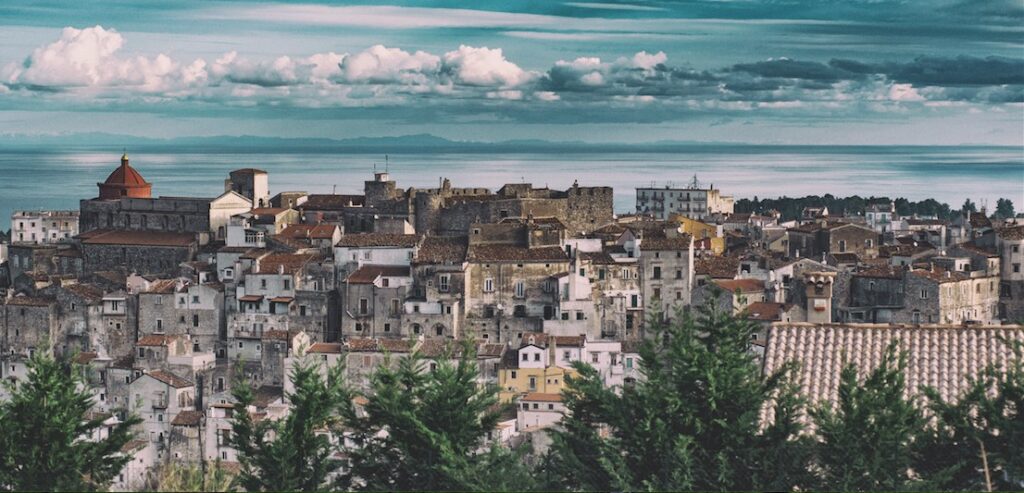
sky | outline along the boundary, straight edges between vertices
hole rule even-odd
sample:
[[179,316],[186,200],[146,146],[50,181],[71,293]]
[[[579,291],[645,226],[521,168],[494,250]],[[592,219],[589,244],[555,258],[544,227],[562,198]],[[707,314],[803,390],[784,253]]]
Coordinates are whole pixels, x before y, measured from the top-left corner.
[[734,142],[766,144],[1024,145],[1024,2],[1017,0],[705,0],[598,2],[547,0],[354,3],[93,0],[86,2],[4,0],[0,5],[0,134],[26,135],[101,132],[159,138],[228,135],[348,138],[428,133],[455,140],[492,141],[532,139],[638,143],[661,141]]

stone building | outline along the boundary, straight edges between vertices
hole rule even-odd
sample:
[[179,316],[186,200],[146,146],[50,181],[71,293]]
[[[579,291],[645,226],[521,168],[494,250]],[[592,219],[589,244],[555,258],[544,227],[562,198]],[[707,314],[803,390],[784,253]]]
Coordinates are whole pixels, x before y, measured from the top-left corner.
[[139,314],[139,323],[138,332],[140,336],[155,335],[188,336],[195,352],[214,352],[226,335],[226,326],[223,285],[216,283],[196,284],[180,279],[162,279],[151,282],[147,288],[138,294]]
[[822,259],[824,254],[835,253],[855,253],[862,259],[868,259],[877,257],[881,237],[879,233],[862,225],[844,222],[824,220],[819,220],[788,229],[789,241],[789,257],[794,258],[804,257],[818,259]]
[[641,279],[642,296],[646,309],[645,318],[653,313],[660,313],[667,317],[673,316],[676,309],[690,304],[694,280],[694,262],[693,237],[688,235],[669,237],[657,237],[652,235],[640,238],[636,242],[639,253],[639,272]]
[[1012,321],[1024,321],[1024,225],[1016,225],[1000,228],[996,233],[996,250],[1000,257],[999,261],[1001,269],[1000,276],[1000,302],[1001,318]]
[[94,230],[79,236],[81,245],[84,272],[89,273],[100,271],[117,270],[145,275],[172,275],[177,272],[181,263],[191,261],[197,253],[199,246],[194,235],[187,233],[161,232],[153,231]]
[[270,207],[269,176],[267,172],[259,169],[251,168],[247,168],[230,171],[229,176],[225,181],[225,192],[234,192],[248,199],[252,208]]
[[73,210],[64,211],[60,210],[40,210],[36,211],[15,211],[11,217],[11,242],[24,242],[36,244],[67,243],[79,233],[79,211]]
[[437,327],[443,327],[442,335],[446,336],[458,334],[465,321],[465,301],[467,297],[468,267],[467,258],[469,241],[467,236],[425,236],[417,248],[411,267],[413,283],[405,300],[402,327],[403,332],[407,334],[424,334],[428,336],[437,334]]
[[[341,330],[342,336],[353,337],[403,337],[407,335],[402,326],[405,302],[412,284],[412,278],[409,266],[364,264],[346,277],[339,289],[342,319]],[[453,337],[457,335],[454,328],[439,324],[429,330],[431,335]]]

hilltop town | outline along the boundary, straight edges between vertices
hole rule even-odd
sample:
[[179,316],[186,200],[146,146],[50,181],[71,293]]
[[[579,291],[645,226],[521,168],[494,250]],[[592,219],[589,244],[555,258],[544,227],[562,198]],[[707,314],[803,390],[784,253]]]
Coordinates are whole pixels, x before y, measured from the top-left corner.
[[148,182],[125,155],[92,197],[81,200],[79,210],[14,212],[10,234],[0,237],[0,377],[16,381],[26,377],[28,359],[38,350],[70,357],[85,367],[96,414],[112,426],[131,413],[143,418],[128,452],[136,457],[117,478],[113,489],[138,490],[157,466],[168,462],[237,464],[237,453],[228,442],[234,385],[252,385],[256,396],[251,412],[269,420],[289,413],[290,369],[309,357],[327,366],[344,361],[347,384],[365,390],[375,369],[417,351],[430,361],[450,358],[454,340],[475,344],[479,383],[496,385],[511,409],[493,432],[495,443],[518,443],[559,423],[565,410],[561,393],[578,360],[593,365],[608,388],[620,388],[641,379],[639,345],[651,320],[677,318],[696,305],[711,303],[762,328],[749,343],[768,374],[787,361],[801,361],[799,384],[816,399],[832,399],[843,354],[857,361],[877,361],[891,339],[911,340],[910,381],[935,386],[946,399],[960,394],[967,376],[1007,355],[996,343],[999,338],[1024,339],[1018,324],[1024,317],[1024,222],[1011,218],[993,219],[983,210],[948,218],[898,215],[894,202],[870,204],[862,215],[832,214],[827,207],[805,207],[795,219],[777,212],[737,213],[733,196],[695,180],[681,187],[637,188],[635,211],[614,211],[612,187],[574,184],[563,191],[516,182],[497,189],[456,187],[446,178],[435,188],[401,188],[388,172],[375,172],[355,196],[274,190],[269,173],[252,167],[231,171],[217,197],[171,197],[154,195],[161,184]]

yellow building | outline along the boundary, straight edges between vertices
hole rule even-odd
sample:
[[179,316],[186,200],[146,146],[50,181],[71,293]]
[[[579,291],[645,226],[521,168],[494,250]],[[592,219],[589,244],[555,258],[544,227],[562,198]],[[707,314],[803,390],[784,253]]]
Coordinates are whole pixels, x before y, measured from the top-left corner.
[[576,371],[570,367],[573,361],[579,361],[581,357],[583,341],[582,337],[547,337],[544,333],[533,336],[517,350],[509,351],[499,371],[498,380],[500,391],[499,396],[502,402],[512,402],[515,397],[530,393],[560,394],[565,385],[566,377],[578,375]]
[[681,232],[689,234],[693,236],[695,240],[710,239],[711,250],[715,255],[720,255],[725,252],[726,244],[724,236],[720,235],[718,226],[693,219],[680,215],[674,215],[669,219],[679,223],[681,227]]

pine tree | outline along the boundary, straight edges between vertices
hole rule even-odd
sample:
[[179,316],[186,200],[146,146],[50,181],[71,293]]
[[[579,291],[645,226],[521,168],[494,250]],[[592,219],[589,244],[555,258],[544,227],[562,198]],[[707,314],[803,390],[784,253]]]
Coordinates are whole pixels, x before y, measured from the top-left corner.
[[248,491],[315,491],[324,489],[332,474],[336,473],[342,464],[335,456],[337,449],[326,435],[317,432],[323,430],[338,431],[340,416],[352,405],[350,392],[344,384],[343,365],[334,365],[327,369],[326,378],[322,375],[317,361],[299,361],[290,374],[295,390],[286,396],[290,404],[289,415],[279,420],[266,419],[255,421],[248,411],[254,400],[252,388],[243,384],[234,385],[233,394],[236,401],[232,417],[232,432],[229,444],[237,450],[241,469],[238,480],[240,485]]
[[920,445],[925,434],[926,420],[915,399],[904,398],[906,358],[894,341],[887,349],[881,363],[861,383],[855,364],[846,364],[841,373],[837,401],[833,403],[823,402],[810,410],[819,440],[815,454],[815,468],[819,473],[818,489],[836,491],[881,491],[904,490],[921,486],[919,481],[913,477],[913,469],[920,459]]
[[[656,314],[649,323],[655,333],[640,348],[642,377],[636,384],[624,386],[619,393],[604,386],[596,371],[585,364],[577,364],[578,377],[570,379],[562,398],[570,413],[554,435],[552,449],[545,461],[552,488],[579,490],[713,490],[790,489],[805,481],[808,454],[806,440],[799,437],[802,402],[786,379],[789,367],[764,378],[749,345],[757,326],[718,309],[714,300],[698,308],[697,318],[679,312],[672,323],[662,324]],[[776,420],[765,429],[761,428],[761,412],[774,402]]]
[[92,440],[93,434],[105,426],[103,417],[88,418],[94,401],[82,378],[79,366],[53,358],[47,351],[39,350],[29,360],[27,378],[22,382],[4,382],[10,398],[0,404],[0,488],[18,491],[81,491],[103,489],[133,457],[121,453],[121,448],[132,439],[131,427],[141,422],[137,417],[130,417],[110,428],[103,440]]
[[917,467],[919,473],[930,480],[930,486],[935,489],[981,491],[991,488],[1002,490],[1020,490],[1024,485],[1024,433],[1024,346],[1018,341],[1008,341],[1014,355],[1006,367],[990,366],[970,382],[966,391],[954,401],[946,402],[934,388],[923,389],[929,400],[929,408],[935,417],[935,425],[922,448],[924,454]]
[[[348,451],[350,459],[348,487],[371,491],[481,491],[524,490],[531,486],[529,473],[522,465],[521,451],[508,450],[500,446],[484,448],[484,437],[494,430],[500,414],[496,387],[478,385],[474,346],[464,341],[447,356],[440,357],[436,367],[430,371],[418,350],[395,364],[384,364],[371,376],[371,391],[366,397],[365,413],[349,412],[346,421],[353,431],[349,438],[354,444]],[[452,363],[456,350],[458,361]]]
[[235,475],[223,468],[219,460],[212,464],[208,464],[204,467],[199,465],[187,465],[176,463],[168,464],[161,469],[156,481],[154,491],[165,492],[225,492],[234,490]]

